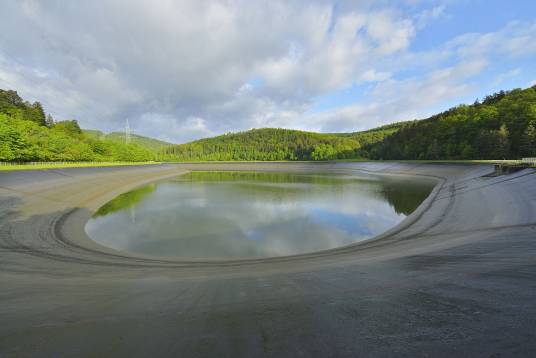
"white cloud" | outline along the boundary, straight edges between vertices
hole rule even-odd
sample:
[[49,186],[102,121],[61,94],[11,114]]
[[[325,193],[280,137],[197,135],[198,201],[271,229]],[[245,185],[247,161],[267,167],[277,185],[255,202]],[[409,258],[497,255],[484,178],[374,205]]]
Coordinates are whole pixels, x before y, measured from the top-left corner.
[[[484,72],[495,58],[529,56],[533,50],[533,45],[527,45],[526,51],[513,51],[528,35],[536,37],[536,26],[524,24],[511,24],[496,32],[460,36],[437,48],[425,53],[405,53],[397,61],[401,69],[412,69],[412,64],[422,69],[430,68],[428,72],[421,72],[419,76],[398,80],[392,75],[387,79],[377,84],[365,101],[344,107],[319,113],[304,115],[300,120],[300,127],[329,132],[361,130],[392,122],[426,117],[432,114],[439,104],[462,100],[474,92],[476,85],[473,79]],[[494,77],[490,84],[496,86],[508,79],[521,74],[522,68],[515,68]],[[450,62],[455,65],[445,65]]]
[[[77,117],[84,126],[116,129],[128,117],[134,125],[147,113],[158,114],[163,118],[174,118],[175,122],[187,123],[189,118],[198,117],[205,118],[206,126],[217,131],[265,123],[271,114],[256,111],[274,107],[274,113],[300,110],[315,96],[350,85],[357,81],[376,81],[388,78],[388,74],[371,68],[371,61],[407,48],[414,34],[412,21],[395,11],[375,8],[368,2],[345,5],[346,11],[335,14],[332,5],[326,1],[304,2],[269,1],[258,3],[242,0],[231,2],[216,0],[148,3],[140,0],[127,1],[117,0],[104,3],[62,4],[54,2],[18,1],[5,2],[0,19],[0,30],[7,34],[18,28],[14,38],[4,37],[0,38],[0,52],[4,57],[0,85],[18,89],[24,96],[41,100],[56,116]],[[262,77],[263,88],[250,88],[248,94],[243,93],[252,77]],[[20,69],[15,73],[10,73],[15,64]]]
[[375,82],[384,81],[390,78],[391,77],[391,73],[387,72],[379,72],[375,70],[369,70],[364,72],[360,75],[359,79],[366,82]]
[[311,128],[315,130],[327,132],[364,130],[371,127],[390,123],[396,121],[409,120],[431,115],[430,109],[441,103],[468,95],[472,89],[467,80],[473,76],[478,75],[488,64],[484,61],[475,60],[461,63],[455,66],[431,72],[423,78],[411,78],[404,80],[388,80],[377,84],[372,92],[368,102],[304,116],[300,123],[300,128]]
[[381,12],[370,14],[367,23],[367,32],[378,44],[379,53],[383,55],[391,54],[397,51],[407,48],[411,40],[415,34],[415,30],[412,22],[408,19],[397,19],[395,14],[388,11]]
[[504,82],[520,75],[522,71],[521,68],[515,68],[500,74],[496,76],[493,82],[493,86],[498,86],[504,83]]
[[492,54],[500,54],[512,58],[530,55],[536,53],[536,44],[533,40],[536,35],[536,23],[526,23],[512,22],[503,28],[495,32],[481,33],[470,33],[459,36],[452,40],[447,44],[447,48],[456,51],[459,56],[464,57],[470,57],[487,55]]
[[415,17],[415,23],[416,28],[421,29],[427,26],[430,21],[436,20],[445,14],[446,4],[441,4],[430,9],[426,9],[418,13]]
[[211,136],[215,134],[208,128],[205,119],[198,117],[189,117],[184,120],[179,121],[171,116],[157,113],[143,113],[133,127],[134,132],[154,137],[157,137],[170,142],[184,142],[191,138],[198,138]]
[[[169,140],[183,141],[208,135],[265,126],[299,127],[303,129],[354,130],[424,113],[426,108],[468,90],[468,80],[485,69],[491,57],[500,54],[510,58],[536,52],[536,24],[511,24],[496,32],[460,36],[444,45],[428,51],[416,52],[410,48],[418,30],[446,14],[443,1],[426,2],[426,10],[420,1],[418,10],[410,15],[392,3],[367,0],[341,3],[335,6],[325,0],[288,2],[281,0],[255,2],[245,1],[203,0],[165,1],[152,3],[141,0],[73,3],[5,0],[0,13],[0,32],[12,35],[0,37],[0,88],[14,88],[29,100],[40,100],[56,118],[77,118],[84,127],[114,130],[122,128],[126,117],[138,132]],[[316,97],[363,84],[369,88],[364,101],[325,113],[309,114],[308,110]],[[399,73],[418,71],[407,78]]]

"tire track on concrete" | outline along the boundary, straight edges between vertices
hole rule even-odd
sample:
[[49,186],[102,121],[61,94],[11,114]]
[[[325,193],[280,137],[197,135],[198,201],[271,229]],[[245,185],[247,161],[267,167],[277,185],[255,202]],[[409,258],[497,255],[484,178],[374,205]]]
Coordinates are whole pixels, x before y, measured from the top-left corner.
[[[294,261],[312,260],[329,256],[346,254],[384,245],[379,243],[383,241],[387,244],[392,241],[386,241],[404,230],[423,216],[426,210],[422,210],[418,216],[394,232],[390,233],[387,237],[370,239],[376,244],[365,246],[361,243],[314,253],[274,258],[212,261],[204,260],[188,261],[166,260],[138,257],[106,252],[86,247],[75,243],[64,236],[61,229],[70,216],[79,209],[74,208],[53,218],[46,229],[46,236],[40,232],[39,237],[45,242],[53,241],[61,244],[64,249],[74,254],[88,255],[90,257],[79,257],[51,252],[53,248],[47,248],[43,250],[39,250],[32,246],[19,244],[19,250],[27,254],[43,258],[65,262],[114,267],[137,268],[185,268],[214,267],[222,267],[278,263]],[[439,176],[414,174],[411,176],[424,176],[442,180],[441,186],[435,195],[439,193],[446,179]],[[396,174],[408,175],[408,171],[387,171],[383,168],[379,174]],[[268,169],[279,171],[286,169],[276,166]],[[378,174],[379,173],[375,171],[357,169],[361,171]],[[433,202],[429,201],[427,209]],[[18,242],[13,237],[12,242]],[[312,166],[305,166],[309,170]],[[234,167],[228,170],[236,170]],[[32,193],[25,193],[31,195],[36,195]],[[92,257],[97,256],[100,260]],[[121,260],[120,262],[113,260]]]
[[[74,208],[55,217],[50,221],[44,233],[40,231],[41,240],[45,242],[57,242],[68,254],[53,253],[53,248],[41,249],[22,244],[9,234],[10,244],[19,245],[19,251],[42,258],[66,262],[101,266],[132,268],[194,268],[209,267],[213,268],[250,265],[269,264],[296,262],[314,261],[318,259],[365,252],[378,249],[397,242],[427,236],[429,231],[438,226],[450,213],[454,207],[456,195],[456,182],[448,184],[448,196],[438,198],[444,191],[447,186],[448,179],[442,176],[420,173],[409,173],[416,168],[427,168],[422,165],[414,165],[405,170],[390,170],[389,168],[399,168],[400,164],[374,171],[361,168],[337,168],[334,164],[322,169],[329,172],[343,170],[366,172],[378,175],[405,175],[430,177],[440,181],[433,194],[425,200],[424,206],[417,209],[419,212],[411,218],[408,218],[393,230],[366,241],[343,247],[307,254],[274,258],[235,260],[168,260],[138,257],[125,254],[105,252],[78,244],[63,235],[62,229],[66,222],[79,208]],[[403,232],[415,226],[428,211],[433,204],[441,199],[449,199],[448,203],[434,221],[417,231],[404,235]],[[279,171],[285,171],[286,166],[273,166],[268,169]],[[231,165],[228,170],[237,170],[236,166]],[[302,167],[307,169],[314,168],[314,166],[309,165]],[[203,170],[206,166],[195,168]]]

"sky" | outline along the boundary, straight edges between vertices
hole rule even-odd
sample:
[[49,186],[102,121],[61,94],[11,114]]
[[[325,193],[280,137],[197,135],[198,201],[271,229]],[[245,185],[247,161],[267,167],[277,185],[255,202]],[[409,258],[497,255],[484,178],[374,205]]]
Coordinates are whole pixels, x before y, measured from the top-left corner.
[[297,0],[293,1],[215,0],[124,0],[64,1],[0,0],[0,88],[17,90],[24,99],[40,102],[56,120],[77,119],[83,128],[115,131],[124,129],[127,118],[134,133],[180,143],[204,137],[254,128],[273,127],[325,132],[347,132],[363,130],[397,121],[423,118],[461,103],[472,103],[476,99],[502,89],[525,88],[536,84],[536,0],[359,0],[353,1]]

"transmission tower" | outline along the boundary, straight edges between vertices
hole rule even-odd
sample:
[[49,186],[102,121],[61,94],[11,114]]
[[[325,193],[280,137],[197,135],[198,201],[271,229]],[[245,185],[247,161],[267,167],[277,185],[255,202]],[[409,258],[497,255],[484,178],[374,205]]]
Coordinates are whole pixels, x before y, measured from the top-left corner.
[[131,139],[131,128],[130,128],[128,119],[126,119],[125,132],[125,143],[128,144],[130,143]]

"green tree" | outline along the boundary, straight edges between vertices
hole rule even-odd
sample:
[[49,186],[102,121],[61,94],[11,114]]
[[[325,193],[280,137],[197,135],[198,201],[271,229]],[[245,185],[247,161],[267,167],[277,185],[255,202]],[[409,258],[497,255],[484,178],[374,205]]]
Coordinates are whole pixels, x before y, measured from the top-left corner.
[[21,132],[17,130],[14,126],[9,125],[8,117],[0,113],[0,161],[11,161],[17,159],[21,151],[25,145],[25,141],[23,136]]
[[508,131],[504,125],[498,130],[481,130],[475,140],[475,145],[479,158],[486,159],[505,159],[508,155],[509,146],[508,137]]
[[45,124],[48,128],[52,128],[53,127],[55,123],[53,118],[49,113],[46,117]]
[[440,147],[437,139],[434,139],[430,145],[429,146],[427,152],[427,158],[430,159],[435,160],[440,159]]
[[523,133],[520,142],[520,146],[519,151],[522,156],[529,157],[536,156],[536,121],[531,121]]
[[53,127],[53,129],[57,131],[61,131],[70,135],[81,135],[82,131],[77,121],[75,120],[63,120],[65,121],[60,121],[56,123]]
[[326,160],[335,159],[336,155],[336,152],[332,145],[326,144],[320,144],[315,147],[311,155],[312,159],[317,161],[322,160]]
[[[0,161],[86,161],[93,160],[114,161],[118,160],[127,161],[143,161],[152,160],[156,155],[156,150],[152,151],[135,144],[126,145],[123,141],[118,142],[114,140],[102,140],[93,135],[84,134],[75,120],[63,121],[52,124],[54,122],[51,116],[45,116],[41,106],[38,102],[31,104],[22,100],[15,91],[8,91],[0,90]],[[43,125],[43,117],[48,125]]]
[[497,134],[498,140],[495,150],[494,157],[500,159],[508,159],[510,152],[510,142],[509,138],[510,134],[505,124],[503,124],[500,128]]
[[40,102],[35,102],[31,105],[27,106],[27,108],[24,115],[24,119],[27,120],[32,121],[40,125],[46,126],[46,118],[45,113],[42,106]]

